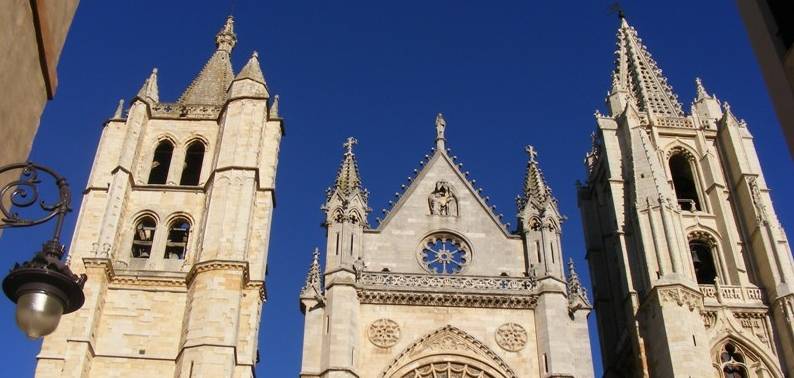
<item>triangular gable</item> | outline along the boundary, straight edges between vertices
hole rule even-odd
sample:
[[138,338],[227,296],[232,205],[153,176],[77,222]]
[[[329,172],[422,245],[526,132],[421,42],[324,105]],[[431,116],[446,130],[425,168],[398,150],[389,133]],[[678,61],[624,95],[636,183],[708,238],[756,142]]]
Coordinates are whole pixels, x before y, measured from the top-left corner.
[[[464,190],[474,200],[483,215],[489,218],[495,227],[499,229],[504,235],[508,237],[512,236],[509,232],[506,225],[501,222],[499,218],[458,167],[445,152],[437,150],[417,174],[392,208],[374,231],[380,232],[386,229],[389,225],[404,209],[405,204],[416,195],[422,195],[415,192],[417,188],[424,183],[428,178],[428,173],[434,170],[438,171],[441,168],[449,169],[452,173],[452,177],[456,180],[454,187],[456,193],[459,198]],[[457,216],[465,216],[469,217],[477,215],[470,214],[457,214]],[[436,167],[440,164],[444,164],[442,167]],[[457,211],[457,209],[450,209],[450,211]]]

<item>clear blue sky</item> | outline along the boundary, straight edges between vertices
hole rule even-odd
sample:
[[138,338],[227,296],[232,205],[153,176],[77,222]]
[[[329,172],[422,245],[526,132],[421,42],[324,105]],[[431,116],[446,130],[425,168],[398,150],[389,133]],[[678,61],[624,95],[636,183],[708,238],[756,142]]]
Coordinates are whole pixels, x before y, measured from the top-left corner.
[[[253,50],[258,50],[271,92],[281,94],[281,113],[286,121],[277,180],[277,207],[274,218],[267,285],[270,297],[263,312],[258,377],[295,377],[299,371],[302,321],[297,298],[314,246],[324,245],[321,205],[341,158],[343,138],[353,135],[360,141],[357,151],[365,186],[372,192],[370,205],[378,214],[433,143],[435,113],[446,115],[448,143],[504,215],[514,224],[514,198],[520,189],[526,159],[522,146],[534,143],[547,178],[569,220],[564,226],[564,254],[574,257],[589,287],[580,220],[575,197],[575,180],[584,178],[583,155],[589,150],[594,108],[604,110],[603,101],[610,82],[618,19],[609,12],[609,1],[464,2],[456,1],[269,1],[237,0],[234,11],[239,42],[233,53],[234,69],[239,70]],[[113,113],[118,98],[132,99],[153,66],[159,68],[160,99],[174,102],[214,50],[214,36],[231,7],[227,1],[83,1],[79,6],[59,66],[59,92],[45,110],[31,158],[54,167],[70,179],[78,208],[103,122]],[[667,1],[661,2],[624,1],[628,21],[636,27],[688,110],[694,96],[694,76],[701,76],[708,90],[729,101],[735,114],[748,120],[780,219],[791,236],[794,219],[794,197],[781,194],[794,185],[793,167],[734,2]],[[0,349],[6,377],[31,376],[39,343],[27,341],[15,327],[11,302],[0,301]],[[28,258],[50,231],[44,225],[34,230],[5,230],[0,241],[0,268]],[[591,314],[591,343],[598,354],[594,322]],[[76,218],[76,212],[69,217],[67,239]]]

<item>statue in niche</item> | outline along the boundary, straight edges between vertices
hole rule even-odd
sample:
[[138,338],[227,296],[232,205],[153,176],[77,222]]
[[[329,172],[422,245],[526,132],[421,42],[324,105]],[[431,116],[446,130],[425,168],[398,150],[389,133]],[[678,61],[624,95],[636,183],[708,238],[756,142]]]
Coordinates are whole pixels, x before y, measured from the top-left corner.
[[452,187],[447,181],[438,181],[435,185],[435,190],[429,195],[428,202],[431,215],[450,216],[458,216],[458,203]]

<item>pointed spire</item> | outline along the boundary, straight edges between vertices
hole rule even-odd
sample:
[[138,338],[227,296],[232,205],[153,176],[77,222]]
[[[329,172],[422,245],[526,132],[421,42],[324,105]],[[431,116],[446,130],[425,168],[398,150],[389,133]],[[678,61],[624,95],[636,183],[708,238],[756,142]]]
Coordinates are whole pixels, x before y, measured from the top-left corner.
[[276,119],[280,118],[279,113],[279,96],[278,94],[274,96],[272,103],[269,110],[270,118],[275,119]]
[[301,298],[314,298],[317,296],[321,296],[322,292],[319,256],[319,249],[315,247],[313,254],[313,259],[306,277],[305,283],[301,290],[300,295]]
[[709,98],[712,98],[712,96],[708,94],[704,87],[700,78],[696,77],[695,81],[696,85],[696,101]]
[[589,301],[585,287],[583,286],[575,269],[573,258],[569,258],[568,265],[568,278],[567,283],[569,307],[569,311],[572,313],[579,309],[591,307]]
[[124,102],[123,98],[118,101],[118,104],[113,116],[112,119],[122,119],[123,115]]
[[216,50],[198,74],[178,100],[179,103],[186,104],[221,105],[225,102],[226,96],[226,92],[234,77],[233,71],[230,60],[230,53],[236,43],[236,36],[233,30],[233,18],[229,16],[220,31],[216,36]]
[[154,67],[151,73],[142,86],[137,95],[138,98],[145,100],[151,101],[155,103],[159,103],[159,92],[157,79],[158,69]]
[[435,120],[436,136],[436,149],[439,151],[445,151],[445,134],[446,122],[444,118],[442,113],[438,113]]
[[335,185],[330,194],[337,192],[344,197],[349,197],[357,193],[361,195],[363,202],[367,200],[366,195],[366,191],[363,187],[359,172],[355,155],[353,151],[353,146],[359,142],[354,137],[348,137],[343,146],[345,149],[342,162],[337,174]]
[[536,208],[544,208],[547,202],[554,200],[551,190],[546,182],[537,160],[538,153],[532,145],[527,145],[525,150],[529,158],[525,179],[524,187],[522,195],[517,198],[517,204],[520,211],[524,209],[527,204],[532,204]]
[[257,51],[253,51],[252,55],[246,64],[243,68],[235,78],[235,80],[248,79],[264,84],[265,84],[265,80],[263,74],[261,70]]
[[636,30],[622,17],[620,26],[617,35],[617,44],[615,68],[617,79],[631,94],[639,110],[646,112],[653,116],[684,117],[683,110],[666,78],[638,36]]

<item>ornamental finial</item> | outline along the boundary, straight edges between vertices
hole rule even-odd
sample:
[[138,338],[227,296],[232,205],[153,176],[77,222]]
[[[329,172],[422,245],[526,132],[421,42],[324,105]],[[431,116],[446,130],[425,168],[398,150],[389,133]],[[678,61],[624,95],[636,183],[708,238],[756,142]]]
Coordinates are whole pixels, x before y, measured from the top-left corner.
[[229,15],[226,20],[223,26],[216,36],[216,45],[219,50],[226,51],[228,54],[233,49],[237,41],[237,38],[233,28],[234,24],[233,16]]
[[359,142],[353,137],[348,137],[343,145],[346,150],[345,155],[352,155],[353,153],[353,145],[357,144]]
[[524,148],[530,158],[530,162],[532,163],[536,163],[537,161],[536,159],[538,154],[533,145],[528,145]]

